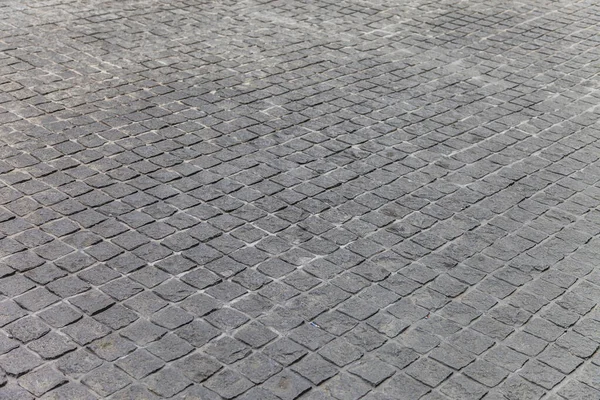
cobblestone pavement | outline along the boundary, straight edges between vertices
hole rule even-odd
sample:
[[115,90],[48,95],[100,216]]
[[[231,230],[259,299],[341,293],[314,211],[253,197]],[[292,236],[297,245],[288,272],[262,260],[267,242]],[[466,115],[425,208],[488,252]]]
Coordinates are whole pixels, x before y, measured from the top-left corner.
[[4,0],[0,6],[0,400],[69,399],[412,400],[519,400],[600,399],[600,269],[600,122],[600,28],[600,6],[596,1],[410,0],[243,0],[239,1],[155,0]]

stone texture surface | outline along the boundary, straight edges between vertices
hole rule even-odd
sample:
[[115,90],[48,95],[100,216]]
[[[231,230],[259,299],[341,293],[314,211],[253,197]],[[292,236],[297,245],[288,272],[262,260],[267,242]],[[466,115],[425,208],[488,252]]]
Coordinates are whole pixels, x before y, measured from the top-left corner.
[[592,0],[468,1],[306,0],[123,0],[4,0],[0,8],[0,394],[2,399],[356,399],[453,399],[457,400],[600,399],[600,316],[597,306],[600,301],[600,149],[599,6]]

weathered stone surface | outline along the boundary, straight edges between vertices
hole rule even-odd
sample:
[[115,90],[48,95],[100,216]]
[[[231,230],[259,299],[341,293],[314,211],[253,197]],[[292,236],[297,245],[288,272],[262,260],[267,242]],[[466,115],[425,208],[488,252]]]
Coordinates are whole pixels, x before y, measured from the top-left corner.
[[350,0],[207,2],[201,0],[53,2],[4,0],[0,12],[0,304],[0,398],[81,399],[226,399],[505,400],[599,398],[600,282],[600,176],[598,10],[593,1],[360,1]]

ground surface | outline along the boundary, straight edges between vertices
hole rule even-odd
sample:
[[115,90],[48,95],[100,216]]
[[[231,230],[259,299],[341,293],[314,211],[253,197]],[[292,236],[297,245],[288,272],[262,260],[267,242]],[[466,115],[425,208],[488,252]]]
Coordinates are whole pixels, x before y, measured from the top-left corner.
[[600,8],[594,1],[293,1],[5,1],[0,6],[0,278],[0,399],[212,399],[473,400],[600,399],[600,311],[600,246],[594,237],[600,233],[600,132],[599,128]]

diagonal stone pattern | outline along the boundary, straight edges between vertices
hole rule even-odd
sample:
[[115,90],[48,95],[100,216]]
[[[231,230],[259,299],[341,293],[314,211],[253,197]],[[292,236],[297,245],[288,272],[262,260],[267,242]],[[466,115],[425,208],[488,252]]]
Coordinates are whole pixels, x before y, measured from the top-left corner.
[[0,251],[0,399],[224,399],[453,400],[600,399],[600,326],[599,301],[600,165],[598,5],[591,1],[485,1],[273,0],[212,1],[198,0],[6,1],[0,7]]

